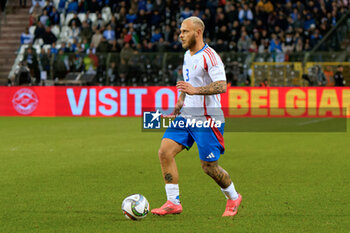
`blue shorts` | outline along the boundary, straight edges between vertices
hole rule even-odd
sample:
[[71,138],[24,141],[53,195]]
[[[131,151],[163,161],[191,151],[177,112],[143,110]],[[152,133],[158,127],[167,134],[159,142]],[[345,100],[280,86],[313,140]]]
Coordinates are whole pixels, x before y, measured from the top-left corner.
[[[163,138],[171,139],[180,144],[182,144],[188,151],[192,146],[195,141],[197,144],[200,159],[207,162],[217,161],[222,153],[223,155],[225,150],[224,145],[223,135],[224,131],[224,124],[223,122],[219,128],[214,127],[204,128],[205,127],[197,128],[196,126],[192,127],[179,127],[179,123],[174,126],[174,124],[170,125],[165,132]],[[178,115],[172,122],[179,122],[181,121],[186,122],[186,119]]]

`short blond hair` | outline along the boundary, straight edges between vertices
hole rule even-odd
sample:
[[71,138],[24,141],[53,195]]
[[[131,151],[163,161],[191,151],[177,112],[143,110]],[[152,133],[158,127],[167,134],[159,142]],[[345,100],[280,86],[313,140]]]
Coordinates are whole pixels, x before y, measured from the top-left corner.
[[199,17],[193,16],[192,16],[190,17],[185,19],[184,21],[189,20],[196,26],[199,27],[202,31],[203,33],[205,29],[205,27],[204,23]]

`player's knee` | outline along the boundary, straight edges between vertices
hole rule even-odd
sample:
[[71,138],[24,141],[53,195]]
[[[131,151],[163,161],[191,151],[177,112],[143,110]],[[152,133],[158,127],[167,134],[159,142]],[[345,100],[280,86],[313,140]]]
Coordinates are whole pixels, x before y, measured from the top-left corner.
[[204,172],[209,175],[212,174],[213,169],[214,170],[217,165],[216,163],[210,162],[206,162],[202,161],[201,165]]
[[161,162],[165,162],[171,158],[171,154],[166,150],[162,148],[161,147],[158,151],[158,155],[159,159]]

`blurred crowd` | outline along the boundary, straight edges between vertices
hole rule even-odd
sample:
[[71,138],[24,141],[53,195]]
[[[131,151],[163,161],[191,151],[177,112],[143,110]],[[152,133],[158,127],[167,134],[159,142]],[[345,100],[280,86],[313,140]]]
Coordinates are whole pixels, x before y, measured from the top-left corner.
[[[182,20],[191,16],[199,16],[206,24],[205,41],[219,52],[227,51],[261,53],[271,53],[282,54],[280,61],[288,61],[288,54],[295,52],[310,51],[337,22],[342,15],[349,10],[349,1],[329,0],[306,1],[286,0],[263,0],[249,1],[227,0],[118,0],[32,0],[28,29],[21,35],[21,44],[36,45],[35,49],[27,49],[24,62],[28,64],[33,75],[40,76],[40,72],[44,71],[49,75],[51,66],[45,62],[46,58],[54,59],[55,78],[63,78],[68,71],[83,70],[92,73],[98,73],[99,62],[104,64],[96,54],[111,52],[120,53],[120,57],[113,61],[115,69],[124,63],[128,64],[130,54],[137,53],[160,52],[176,52],[183,51],[179,39],[179,30]],[[114,71],[115,76],[120,76],[118,71]],[[65,55],[68,53],[75,53],[75,55]]]

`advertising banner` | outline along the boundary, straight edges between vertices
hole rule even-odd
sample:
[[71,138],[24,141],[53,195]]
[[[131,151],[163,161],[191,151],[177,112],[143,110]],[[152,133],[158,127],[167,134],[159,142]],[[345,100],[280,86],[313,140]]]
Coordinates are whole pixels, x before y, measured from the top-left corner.
[[[176,87],[108,87],[104,86],[76,87],[0,87],[0,116],[90,116],[94,117],[107,116],[142,116],[142,108],[158,108],[164,111],[170,110],[174,107],[179,95]],[[226,117],[350,117],[350,88],[324,87],[273,87],[269,88],[239,87],[229,87],[226,93],[221,95],[222,106],[225,113]]]

